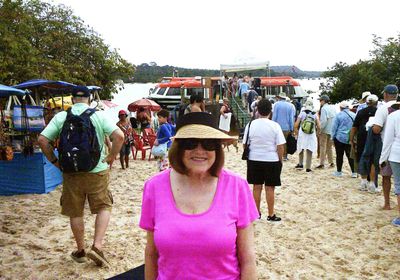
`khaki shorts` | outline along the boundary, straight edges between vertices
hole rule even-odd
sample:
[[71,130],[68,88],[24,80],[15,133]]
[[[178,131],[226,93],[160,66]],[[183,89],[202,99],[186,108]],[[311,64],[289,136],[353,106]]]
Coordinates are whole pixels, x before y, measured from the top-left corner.
[[113,202],[112,193],[108,190],[109,180],[109,170],[108,170],[97,173],[63,173],[63,188],[60,203],[62,207],[61,214],[71,217],[82,217],[84,212],[84,207],[87,197],[90,208],[92,214],[96,214],[101,210],[111,210]]

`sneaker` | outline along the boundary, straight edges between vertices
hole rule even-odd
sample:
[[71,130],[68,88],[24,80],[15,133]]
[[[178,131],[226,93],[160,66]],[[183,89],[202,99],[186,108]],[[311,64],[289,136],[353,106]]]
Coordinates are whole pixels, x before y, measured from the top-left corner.
[[303,165],[302,164],[298,164],[294,167],[297,169],[303,169]]
[[91,248],[91,250],[87,253],[87,257],[95,262],[97,266],[110,266],[109,262],[108,261],[104,256],[103,252],[102,251],[98,249],[93,245]]
[[368,191],[368,181],[363,179],[361,182],[359,190],[362,191]]
[[342,177],[343,173],[342,175],[342,172],[336,171],[333,173],[333,176],[338,177]]
[[325,166],[321,164],[316,167],[314,168],[319,169],[323,169],[324,167]]
[[336,164],[332,163],[328,166],[331,168],[335,167],[335,165]]
[[79,263],[83,263],[87,261],[85,250],[84,249],[80,251],[73,251],[70,256],[71,256],[71,258],[75,261]]
[[400,217],[398,217],[392,220],[392,225],[397,226],[395,227],[400,227]]
[[309,169],[306,169],[306,172],[311,172],[313,170]]
[[368,187],[368,192],[371,193],[378,193],[381,191],[376,187],[374,182],[369,182]]
[[276,216],[275,213],[273,216],[269,216],[267,217],[267,221],[273,222],[277,222],[281,221],[281,218]]
[[353,178],[357,178],[358,176],[358,174],[354,172],[353,172],[351,176]]

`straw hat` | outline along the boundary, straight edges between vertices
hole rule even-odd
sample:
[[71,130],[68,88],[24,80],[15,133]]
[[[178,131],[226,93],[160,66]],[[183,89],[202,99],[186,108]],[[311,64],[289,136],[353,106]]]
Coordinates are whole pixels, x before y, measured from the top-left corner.
[[176,128],[177,134],[172,138],[177,139],[185,139],[189,138],[204,139],[217,139],[226,140],[237,139],[218,130],[216,118],[212,115],[208,113],[202,112],[194,112],[183,115],[179,118],[177,124]]
[[286,99],[286,93],[285,92],[281,92],[276,96],[283,99]]
[[340,108],[347,109],[345,108],[350,108],[350,104],[346,101],[343,101],[339,104]]

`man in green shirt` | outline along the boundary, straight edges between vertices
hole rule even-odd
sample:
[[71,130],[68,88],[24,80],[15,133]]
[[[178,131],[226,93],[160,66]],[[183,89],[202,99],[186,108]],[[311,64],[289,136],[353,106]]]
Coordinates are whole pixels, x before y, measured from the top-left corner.
[[[61,198],[62,214],[70,217],[70,224],[77,246],[77,250],[71,253],[71,257],[78,262],[85,262],[87,256],[100,266],[109,264],[102,251],[101,252],[104,237],[110,218],[113,201],[111,193],[108,188],[109,182],[109,165],[113,162],[120,150],[124,139],[122,131],[101,112],[95,112],[90,119],[95,128],[100,147],[101,155],[97,166],[89,172],[63,173],[63,189]],[[54,153],[52,144],[60,135],[62,128],[67,116],[67,112],[63,111],[55,115],[48,125],[41,133],[38,140],[41,148],[44,154],[51,163],[60,168],[58,160]],[[86,199],[87,197],[92,214],[96,214],[95,231],[94,241],[90,251],[86,255],[84,240],[84,227],[83,212]],[[89,108],[89,103],[90,93],[87,87],[82,86],[78,86],[72,89],[73,105],[71,111],[73,115],[79,115]],[[105,139],[108,135],[112,140],[112,145],[111,152],[106,156],[106,152]]]

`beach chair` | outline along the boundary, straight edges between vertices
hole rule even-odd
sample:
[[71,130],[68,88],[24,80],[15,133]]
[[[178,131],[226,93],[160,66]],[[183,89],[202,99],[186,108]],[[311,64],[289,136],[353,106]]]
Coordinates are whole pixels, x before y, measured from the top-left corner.
[[150,144],[150,140],[149,137],[152,138],[154,137],[152,136],[156,136],[156,135],[155,131],[151,128],[145,128],[143,131],[143,139],[145,143],[146,144]]
[[[151,146],[149,145],[145,145],[144,140],[143,142],[143,137],[138,134],[134,134],[134,148],[135,146],[134,160],[136,160],[138,151],[141,151],[142,157],[141,159],[144,160],[146,156],[146,152],[147,150],[151,150]],[[150,160],[151,155],[151,151],[150,153],[149,160]],[[155,141],[154,139],[153,143],[154,145],[154,141]]]

